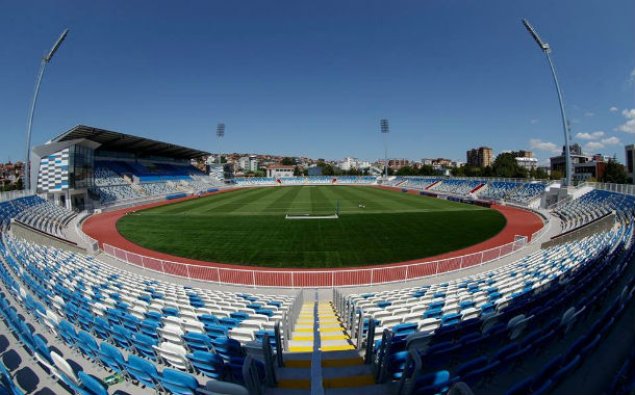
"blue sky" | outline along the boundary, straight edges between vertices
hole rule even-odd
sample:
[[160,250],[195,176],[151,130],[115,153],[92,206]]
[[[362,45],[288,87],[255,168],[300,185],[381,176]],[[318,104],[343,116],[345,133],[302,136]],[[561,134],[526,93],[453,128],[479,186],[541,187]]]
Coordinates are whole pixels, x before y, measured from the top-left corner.
[[552,47],[575,140],[592,153],[616,154],[623,161],[623,145],[635,142],[635,7],[633,0],[489,1],[429,0],[423,1],[201,1],[179,2],[153,1],[0,1],[0,9],[0,134],[0,160],[24,158],[26,116],[40,59],[64,28],[70,28],[70,34],[46,70],[33,130],[33,145],[39,144],[79,123],[129,133],[216,152],[220,150],[214,135],[217,122],[227,123],[226,135],[219,147],[223,152],[254,152],[336,159],[351,155],[371,160],[384,156],[378,120],[390,119],[389,156],[415,159],[441,156],[465,161],[465,150],[480,145],[492,146],[496,154],[504,150],[531,149],[541,159],[548,158],[563,142],[556,96],[546,60],[521,24],[521,18],[528,18]]

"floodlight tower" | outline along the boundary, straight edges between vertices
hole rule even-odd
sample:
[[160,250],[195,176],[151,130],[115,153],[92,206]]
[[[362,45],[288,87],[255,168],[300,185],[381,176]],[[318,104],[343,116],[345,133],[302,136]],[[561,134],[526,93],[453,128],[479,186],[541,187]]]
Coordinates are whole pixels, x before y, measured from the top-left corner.
[[387,148],[387,136],[389,132],[389,127],[388,120],[386,119],[381,119],[380,122],[380,127],[381,133],[383,136],[385,152],[385,180],[389,179],[388,178],[388,169]]
[[225,133],[225,124],[223,123],[218,123],[216,131],[216,135],[218,140],[219,152],[219,157],[218,161],[219,165],[222,165],[222,156],[220,146],[220,140],[224,137]]
[[565,186],[571,186],[571,169],[572,171],[569,141],[569,123],[566,117],[561,90],[559,84],[555,68],[550,55],[552,51],[548,43],[544,42],[530,23],[525,18],[521,21],[545,55],[549,63],[559,102],[564,134],[565,148],[565,172],[566,170]]
[[69,32],[69,29],[65,29],[61,34],[49,52],[41,60],[39,71],[36,80],[33,96],[27,121],[26,140],[26,160],[24,168],[24,183],[23,187],[25,190],[30,187],[30,150],[31,140],[32,124],[40,88],[46,66],[51,60],[53,56],[59,48]]

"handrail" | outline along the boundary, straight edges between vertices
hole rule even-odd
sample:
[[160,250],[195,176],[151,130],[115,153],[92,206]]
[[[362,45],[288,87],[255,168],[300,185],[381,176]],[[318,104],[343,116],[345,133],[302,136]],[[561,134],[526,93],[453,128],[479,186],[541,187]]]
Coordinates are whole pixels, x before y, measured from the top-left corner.
[[278,319],[275,323],[274,328],[274,332],[276,352],[276,359],[278,367],[284,367],[283,352],[282,336],[280,326],[280,322]]
[[369,316],[369,321],[366,339],[366,343],[364,359],[364,364],[370,364],[372,361],[372,357],[374,350],[375,340],[374,342],[376,327],[376,323],[375,319],[371,316]]
[[304,302],[303,290],[300,290],[294,301],[288,310],[284,314],[283,319],[284,345],[284,349],[287,350],[290,348],[288,346],[290,337],[294,330],[302,306]]
[[585,186],[594,187],[592,188],[613,192],[630,195],[635,195],[635,184],[616,184],[606,183],[590,182],[588,181],[584,183]]
[[36,191],[32,190],[14,190],[10,191],[0,191],[0,202],[8,201],[24,197],[33,196],[31,195],[36,195]]
[[392,283],[437,276],[443,273],[453,272],[489,263],[510,255],[527,245],[529,241],[525,235],[509,243],[481,251],[461,256],[416,263],[388,265],[368,268],[360,267],[348,269],[296,270],[243,269],[227,267],[195,265],[149,257],[106,244],[102,248],[104,253],[118,260],[147,270],[175,276],[185,277],[189,279],[224,284],[233,284],[253,287],[322,288],[332,288],[344,286],[356,286]]

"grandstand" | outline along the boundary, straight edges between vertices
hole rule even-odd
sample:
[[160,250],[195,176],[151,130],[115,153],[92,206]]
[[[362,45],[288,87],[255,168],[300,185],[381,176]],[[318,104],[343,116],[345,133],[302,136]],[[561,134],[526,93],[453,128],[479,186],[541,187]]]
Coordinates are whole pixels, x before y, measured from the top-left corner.
[[[4,357],[0,361],[0,393],[142,394],[159,392],[177,394],[435,394],[630,393],[635,381],[632,322],[635,312],[634,218],[635,196],[632,190],[586,185],[551,209],[544,208],[546,190],[556,186],[538,181],[425,177],[339,177],[237,178],[227,185],[200,172],[189,161],[205,152],[80,125],[38,148],[34,164],[38,194],[0,200],[0,343]],[[410,198],[511,203],[544,218],[545,227],[521,243],[444,260],[447,269],[407,273],[415,266],[372,267],[356,286],[339,286],[329,268],[300,271],[249,270],[221,264],[209,266],[137,256],[124,250],[80,252],[47,242],[41,235],[72,240],[80,247],[88,245],[79,223],[95,209],[107,211],[120,206],[145,207],[148,202],[162,202],[178,197],[190,198],[222,189],[308,185],[358,185],[366,189],[378,186],[429,197]],[[38,237],[15,233],[15,224],[34,229]],[[316,275],[331,280],[319,289],[308,285]],[[47,173],[63,167],[69,171],[56,179]],[[354,268],[343,275],[357,278],[362,268]]]
[[203,193],[222,185],[222,181],[208,176],[191,165],[191,161],[210,154],[202,151],[131,135],[82,125],[78,125],[53,139],[46,144],[34,148],[31,168],[33,184],[31,189],[46,195],[47,199],[67,208],[80,210],[106,207],[133,201],[157,199],[173,194],[186,194]]

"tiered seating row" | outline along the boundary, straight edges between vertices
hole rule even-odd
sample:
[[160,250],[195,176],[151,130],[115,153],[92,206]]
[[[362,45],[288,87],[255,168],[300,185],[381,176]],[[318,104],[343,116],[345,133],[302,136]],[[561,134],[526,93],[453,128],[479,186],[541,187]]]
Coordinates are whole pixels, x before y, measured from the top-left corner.
[[[484,378],[505,372],[507,367],[526,358],[530,352],[544,347],[571,330],[575,323],[582,320],[613,286],[633,256],[632,247],[633,223],[608,237],[600,238],[599,247],[581,262],[538,287],[517,293],[514,298],[495,308],[481,308],[480,315],[465,316],[457,313],[443,313],[440,326],[422,327],[414,323],[403,323],[391,327],[376,344],[376,352],[372,357],[380,383],[384,380],[406,380],[408,384],[401,383],[399,388],[406,389],[403,393],[430,394],[447,391],[452,384],[461,381],[473,386],[480,384]],[[627,301],[622,296],[578,339],[572,343],[568,351],[554,360],[549,367],[525,384],[538,391],[540,385],[553,386],[563,374],[571,371],[599,342],[610,327],[606,320],[619,314]],[[398,305],[398,300],[386,300],[384,292],[381,301],[375,303]],[[378,295],[364,294],[361,300],[367,300]],[[434,300],[427,304],[427,313],[431,310]],[[628,296],[632,299],[632,280]],[[513,392],[514,394],[531,393],[526,387],[526,392]],[[548,374],[550,381],[539,378]],[[594,240],[586,239],[592,245]],[[587,244],[577,247],[584,249]],[[456,361],[464,362],[457,366]]]
[[466,196],[475,188],[484,182],[478,180],[466,180],[446,179],[429,189],[432,191],[446,193],[454,195]]
[[36,246],[5,236],[7,248],[3,254],[25,285],[47,305],[42,320],[70,344],[81,342],[75,326],[118,349],[176,369],[191,371],[195,369],[204,375],[202,358],[216,360],[224,374],[230,371],[237,375],[241,371],[244,358],[240,343],[262,339],[267,332],[273,338],[273,327],[292,303],[294,298],[290,296],[274,296],[195,289],[148,279],[115,269],[95,260],[55,249]]
[[[161,196],[185,191],[194,192],[204,192],[220,184],[208,177],[193,166],[158,163],[146,166],[138,162],[114,161],[99,160],[95,162],[95,186],[90,190],[99,196],[100,204],[105,205],[150,197]],[[138,188],[131,184],[132,179],[125,180],[124,175],[134,178],[139,181]]]
[[[10,272],[0,260],[0,278],[5,287],[10,290],[23,309],[31,314],[33,319],[39,323],[42,331],[28,325],[24,317],[18,314],[6,294],[0,291],[0,316],[28,352],[33,355],[36,362],[67,388],[70,392],[78,394],[103,395],[107,394],[109,385],[100,379],[106,376],[115,377],[113,373],[126,380],[131,380],[137,384],[134,393],[149,393],[160,390],[172,394],[193,395],[201,388],[218,388],[217,380],[243,382],[242,362],[244,355],[239,347],[231,351],[234,355],[230,365],[220,356],[221,346],[216,347],[213,352],[196,350],[187,356],[192,360],[192,372],[199,373],[196,376],[171,367],[162,367],[143,355],[144,349],[131,347],[124,351],[112,345],[112,339],[119,334],[114,333],[108,338],[101,337],[89,328],[82,327],[78,331],[68,320],[52,321],[50,310],[30,294],[22,284],[14,279]],[[98,364],[107,370],[99,377],[89,374],[77,363],[66,358],[61,350],[46,339],[49,335],[53,335],[73,350],[79,352],[87,363]],[[21,395],[25,393],[13,381],[9,372],[0,366],[0,392],[5,388],[12,394]],[[221,383],[221,388],[232,388],[245,391],[243,387],[235,387],[230,383]],[[206,387],[200,384],[207,382]]]
[[458,324],[464,321],[481,318],[502,310],[514,302],[514,298],[521,298],[529,294],[535,294],[563,276],[583,265],[599,251],[617,240],[617,235],[610,233],[601,233],[576,242],[540,251],[509,265],[481,274],[434,285],[371,293],[347,295],[340,305],[351,329],[355,315],[360,312],[379,321],[378,337],[385,328],[392,328],[400,324],[411,324],[419,331],[433,332],[442,327]]
[[30,196],[16,199],[10,201],[0,202],[0,231],[7,227],[9,224],[11,219],[14,218],[18,215],[23,211],[27,209],[41,204],[45,202],[44,199],[37,196]]
[[562,221],[563,231],[567,231],[584,225],[613,211],[616,211],[619,220],[623,221],[635,216],[635,196],[621,194],[602,190],[592,190],[577,199],[567,203],[553,211],[555,215],[559,216]]
[[262,186],[282,184],[283,185],[301,185],[308,184],[315,185],[322,184],[326,185],[335,184],[347,184],[368,185],[376,182],[376,177],[368,176],[315,176],[313,177],[287,177],[276,179],[277,178],[258,177],[236,178],[232,180],[236,185],[243,186]]
[[42,203],[28,208],[16,216],[15,219],[41,231],[59,237],[64,237],[63,230],[77,214],[76,212],[56,205],[52,203],[43,201]]

